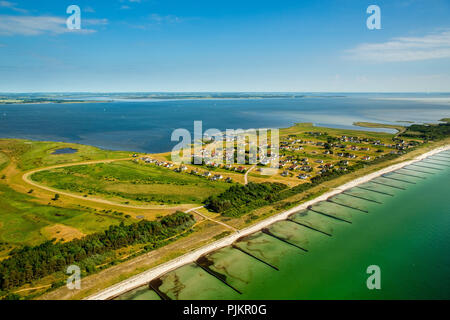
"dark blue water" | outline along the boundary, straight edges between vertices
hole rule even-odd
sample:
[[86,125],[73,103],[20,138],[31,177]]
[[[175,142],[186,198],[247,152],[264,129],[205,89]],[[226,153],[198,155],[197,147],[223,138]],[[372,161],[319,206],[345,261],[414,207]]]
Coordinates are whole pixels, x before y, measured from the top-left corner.
[[62,149],[58,149],[51,153],[54,154],[72,154],[77,152],[78,151],[77,149],[69,148],[60,148]]
[[436,104],[419,102],[374,100],[370,97],[356,95],[347,97],[316,97],[291,99],[179,100],[131,102],[122,101],[101,103],[65,104],[0,105],[0,138],[23,138],[27,139],[72,142],[96,146],[114,150],[128,150],[146,152],[167,152],[178,142],[171,142],[171,133],[178,128],[185,128],[192,131],[194,120],[203,120],[203,129],[214,128],[221,130],[242,128],[287,127],[299,122],[312,122],[317,125],[344,128],[356,128],[351,124],[356,121],[365,121],[395,123],[399,121],[434,122],[444,117],[450,117],[450,107],[448,103]]

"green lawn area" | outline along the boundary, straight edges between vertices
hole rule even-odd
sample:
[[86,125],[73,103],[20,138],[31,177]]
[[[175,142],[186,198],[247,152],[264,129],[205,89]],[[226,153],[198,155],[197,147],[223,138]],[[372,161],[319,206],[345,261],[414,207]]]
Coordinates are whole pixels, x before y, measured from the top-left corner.
[[9,159],[8,158],[4,153],[0,152],[0,171],[4,169],[8,163]]
[[[70,143],[32,141],[12,139],[0,139],[0,150],[2,150],[16,159],[18,164],[18,168],[25,171],[37,168],[50,166],[60,164],[93,160],[126,158],[131,156],[132,152],[113,151],[103,150],[95,147]],[[71,148],[79,150],[73,154],[51,154],[56,150],[63,148]]]
[[[280,136],[284,136],[292,134],[297,135],[302,135],[302,137],[308,140],[323,140],[327,138],[324,136],[317,136],[311,139],[310,135],[304,136],[304,132],[325,132],[331,136],[335,136],[339,137],[343,135],[377,139],[387,142],[392,142],[392,138],[394,135],[390,133],[378,132],[373,131],[355,130],[348,129],[332,128],[314,126],[313,124],[309,123],[298,123],[291,127],[287,128],[280,129]],[[393,129],[389,126],[381,126],[379,127]],[[399,124],[398,128],[403,128]]]
[[223,182],[214,182],[205,178],[185,173],[177,173],[172,170],[154,165],[138,164],[131,161],[120,161],[111,163],[74,166],[38,172],[32,175],[31,179],[57,189],[75,192],[81,194],[102,196],[108,198],[119,198],[126,200],[148,203],[165,204],[200,203],[210,195],[218,194],[229,188],[230,184]]
[[110,224],[118,224],[124,218],[106,216],[97,214],[93,211],[85,209],[72,209],[56,207],[51,205],[42,205],[32,201],[32,196],[16,192],[7,186],[0,183],[0,241],[15,245],[20,245],[24,244],[31,245],[39,244],[47,239],[42,233],[42,228],[57,224],[62,224],[77,229],[81,232],[86,234],[106,229]]

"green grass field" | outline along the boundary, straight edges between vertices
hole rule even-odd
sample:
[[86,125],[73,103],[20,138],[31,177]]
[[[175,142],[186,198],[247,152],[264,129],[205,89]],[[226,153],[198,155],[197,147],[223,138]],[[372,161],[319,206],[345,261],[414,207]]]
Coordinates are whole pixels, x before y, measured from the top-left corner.
[[[128,219],[116,214],[103,212],[97,212],[93,209],[84,208],[73,205],[69,208],[58,207],[52,204],[38,203],[34,197],[34,193],[26,194],[18,192],[7,185],[4,175],[15,181],[21,182],[20,176],[10,176],[16,172],[5,170],[0,175],[0,259],[6,256],[11,248],[23,245],[35,245],[54,237],[62,240],[63,236],[78,236],[104,230],[112,224],[117,224]],[[127,158],[131,153],[106,151],[94,147],[54,142],[41,142],[11,139],[0,139],[0,172],[11,162],[22,172],[33,168],[53,165],[61,163],[67,163],[108,158]],[[51,153],[57,149],[70,147],[80,150],[75,154],[69,154],[55,155]]]
[[210,195],[221,193],[227,189],[230,185],[224,182],[213,182],[205,178],[183,173],[178,173],[168,169],[152,165],[137,164],[132,161],[119,161],[114,163],[74,166],[38,172],[32,175],[33,180],[60,190],[64,190],[86,195],[97,195],[109,198],[118,198],[147,203],[165,204],[200,203]]
[[91,210],[81,208],[75,209],[62,208],[50,205],[42,205],[34,202],[32,196],[19,193],[13,190],[4,184],[0,184],[0,241],[15,245],[20,245],[25,244],[29,245],[38,244],[48,239],[42,232],[42,229],[48,226],[59,224],[74,228],[85,234],[105,229],[110,225],[119,223],[125,218],[112,217],[105,215],[101,215]]
[[[325,132],[332,136],[340,136],[344,135],[351,136],[357,136],[367,138],[371,138],[378,139],[384,142],[392,141],[393,133],[358,130],[331,128],[314,126],[312,123],[298,123],[293,126],[288,128],[284,128],[280,129],[280,136],[291,135],[289,134],[299,135],[304,137],[305,132]],[[377,128],[385,128],[394,129],[388,125],[381,125]],[[323,139],[326,137],[314,137],[317,139]],[[401,127],[400,125],[395,127]]]
[[9,161],[8,157],[4,154],[5,153],[0,152],[0,171],[4,169],[8,163]]
[[[129,158],[132,152],[113,151],[105,150],[90,146],[69,143],[32,141],[11,139],[0,139],[0,150],[4,150],[12,157],[14,157],[17,161],[18,168],[24,171],[42,167],[44,167],[61,164],[95,160]],[[71,148],[79,150],[73,154],[51,154],[56,150],[63,148]],[[0,166],[1,164],[1,157],[0,159]]]

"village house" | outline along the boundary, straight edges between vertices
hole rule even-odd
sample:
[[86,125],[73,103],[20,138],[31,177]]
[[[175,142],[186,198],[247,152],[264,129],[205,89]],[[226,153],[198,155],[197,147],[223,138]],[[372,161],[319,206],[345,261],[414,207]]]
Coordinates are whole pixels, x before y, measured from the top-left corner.
[[223,176],[219,174],[217,174],[213,176],[212,179],[213,181],[217,181],[223,179]]

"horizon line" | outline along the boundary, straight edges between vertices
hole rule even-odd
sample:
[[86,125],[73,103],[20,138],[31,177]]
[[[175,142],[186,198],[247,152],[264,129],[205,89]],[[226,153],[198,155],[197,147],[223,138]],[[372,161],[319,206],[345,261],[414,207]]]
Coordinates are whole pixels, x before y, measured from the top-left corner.
[[45,94],[43,93],[52,94],[65,94],[63,93],[72,94],[119,94],[127,93],[140,94],[187,94],[185,93],[194,94],[221,93],[239,93],[244,94],[248,93],[273,94],[314,94],[318,93],[337,94],[365,94],[363,93],[374,94],[380,93],[389,94],[389,93],[396,94],[416,93],[425,94],[450,94],[450,91],[7,91],[3,92],[0,92],[0,94]]

